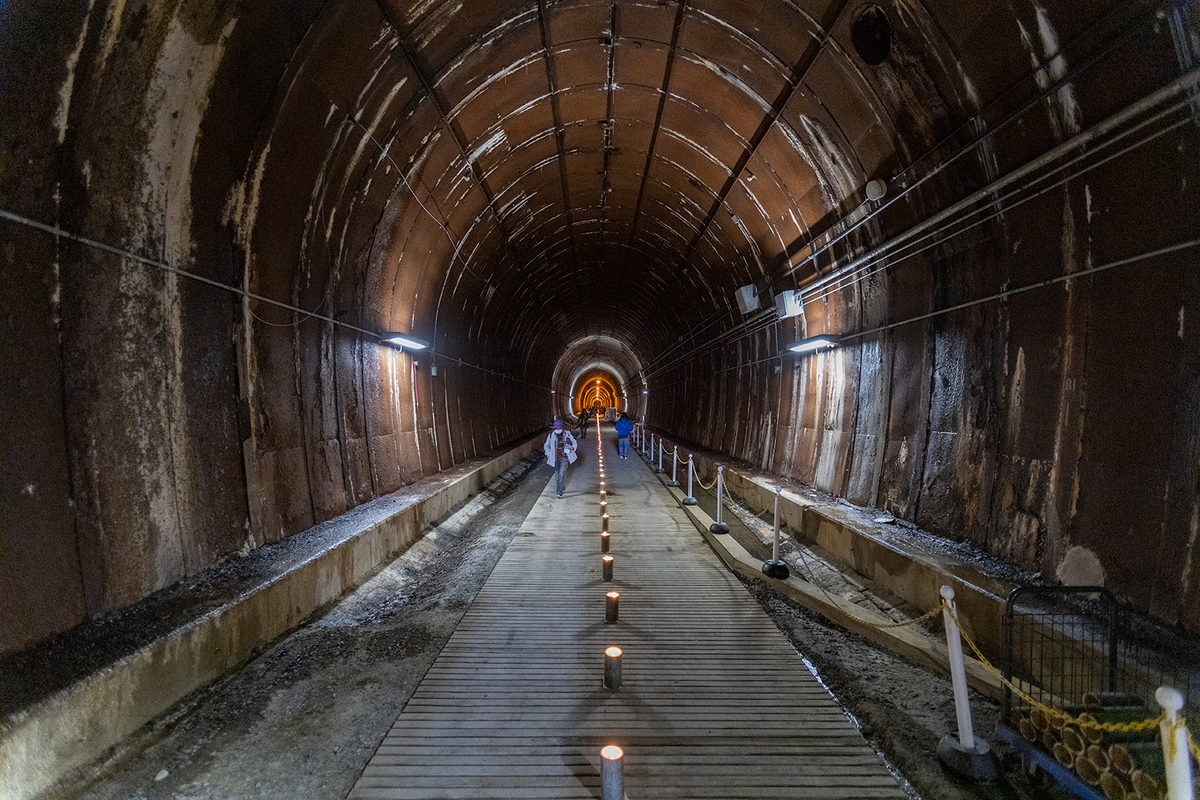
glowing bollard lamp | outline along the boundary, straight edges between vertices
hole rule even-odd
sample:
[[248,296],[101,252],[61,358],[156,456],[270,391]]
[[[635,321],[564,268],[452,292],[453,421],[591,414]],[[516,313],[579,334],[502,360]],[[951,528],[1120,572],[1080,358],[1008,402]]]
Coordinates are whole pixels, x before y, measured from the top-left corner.
[[615,646],[605,649],[605,662],[603,684],[604,688],[615,690],[621,688],[622,683],[621,664],[622,652],[621,648]]
[[625,800],[623,768],[623,750],[619,747],[612,744],[601,749],[602,761],[601,769],[602,789],[602,800]]
[[618,615],[619,593],[615,591],[606,593],[606,600],[605,623],[610,624],[615,624],[618,620]]
[[777,485],[775,494],[774,507],[774,530],[772,559],[764,562],[762,569],[763,574],[769,577],[781,580],[786,580],[790,573],[787,565],[779,556],[780,530],[779,506],[782,487]]
[[601,553],[610,553],[610,533],[607,531],[602,531],[600,535],[601,537]]
[[602,556],[602,580],[610,583],[613,579],[613,565],[614,557],[611,555],[607,554]]

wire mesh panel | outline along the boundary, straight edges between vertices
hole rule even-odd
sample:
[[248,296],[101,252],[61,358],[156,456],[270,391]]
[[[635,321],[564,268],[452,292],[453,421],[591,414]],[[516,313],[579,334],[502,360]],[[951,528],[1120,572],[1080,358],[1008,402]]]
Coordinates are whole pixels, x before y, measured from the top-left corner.
[[1185,695],[1185,713],[1200,719],[1200,651],[1193,642],[1124,612],[1110,593],[1100,587],[1020,587],[1008,599],[1005,624],[1005,675],[1020,691],[1005,687],[1000,724],[1031,749],[1041,752],[1076,793],[1091,796],[1081,788],[1094,787],[1105,796],[1124,796],[1125,791],[1148,797],[1158,797],[1163,785],[1162,759],[1157,726],[1141,724],[1160,714],[1153,695],[1160,686],[1172,686]]

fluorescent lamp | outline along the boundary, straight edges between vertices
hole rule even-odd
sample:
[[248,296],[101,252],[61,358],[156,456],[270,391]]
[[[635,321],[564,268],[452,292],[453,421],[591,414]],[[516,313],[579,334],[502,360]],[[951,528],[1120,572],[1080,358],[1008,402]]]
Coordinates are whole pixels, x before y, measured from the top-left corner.
[[428,345],[424,342],[408,335],[400,333],[389,332],[383,334],[382,337],[387,342],[412,350],[420,350],[425,349]]
[[789,350],[796,353],[806,353],[831,348],[837,345],[839,337],[832,335],[820,335],[805,339],[795,343],[789,347]]
[[644,394],[648,394],[648,389],[643,389],[642,392]]

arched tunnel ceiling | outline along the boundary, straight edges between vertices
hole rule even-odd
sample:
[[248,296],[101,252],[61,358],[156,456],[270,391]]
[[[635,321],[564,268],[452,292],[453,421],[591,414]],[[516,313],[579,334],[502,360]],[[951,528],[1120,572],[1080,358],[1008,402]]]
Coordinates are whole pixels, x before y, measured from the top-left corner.
[[[1189,261],[1196,238],[1194,95],[1200,51],[1196,5],[1185,0],[954,2],[947,0],[292,0],[49,3],[0,1],[0,191],[7,220],[0,262],[11,272],[5,369],[24,409],[1,432],[24,454],[19,484],[50,487],[21,501],[28,539],[0,541],[31,565],[3,599],[26,604],[19,630],[0,630],[0,648],[132,602],[222,558],[276,541],[540,429],[568,404],[571,376],[595,361],[634,382],[630,410],[676,435],[846,497],[1053,572],[1073,545],[1094,547],[1131,596],[1190,598],[1195,487],[1194,356],[1195,296],[1170,270]],[[765,291],[809,286],[812,301],[801,319],[742,318],[733,292],[752,281]],[[861,337],[827,356],[779,358],[787,336],[829,332]],[[1126,542],[1161,541],[1161,562],[1185,566],[1158,580],[1123,563]],[[379,348],[373,331],[399,331],[434,345],[420,355]],[[1066,283],[1093,266],[1136,263],[1146,271],[1107,274],[1082,293]],[[884,203],[864,199],[870,179],[887,181]],[[863,258],[872,272],[824,286]],[[917,225],[939,227],[878,257]],[[1141,508],[1136,528],[1106,502]],[[1012,288],[1048,287],[1009,303]]]
[[[455,330],[490,348],[515,344],[528,376],[544,376],[568,343],[596,333],[617,337],[644,356],[661,350],[696,322],[722,311],[733,317],[732,292],[737,286],[773,275],[836,215],[860,204],[867,180],[901,167],[974,111],[976,85],[992,88],[985,59],[970,81],[942,32],[947,26],[963,39],[1005,12],[965,13],[947,4],[934,15],[916,3],[893,3],[894,51],[908,59],[903,79],[891,66],[868,67],[854,51],[849,27],[866,6],[842,0],[820,3],[637,2],[594,0],[506,3],[359,1],[339,5],[319,16],[298,57],[263,143],[251,196],[260,282],[284,292],[291,278],[277,272],[266,252],[293,256],[296,220],[307,218],[310,303],[322,300],[321,249],[329,236],[341,255],[366,249],[371,259],[360,294],[379,327],[431,337],[440,350],[463,351]],[[898,100],[908,105],[903,121],[893,119]],[[290,272],[294,258],[277,265]]]

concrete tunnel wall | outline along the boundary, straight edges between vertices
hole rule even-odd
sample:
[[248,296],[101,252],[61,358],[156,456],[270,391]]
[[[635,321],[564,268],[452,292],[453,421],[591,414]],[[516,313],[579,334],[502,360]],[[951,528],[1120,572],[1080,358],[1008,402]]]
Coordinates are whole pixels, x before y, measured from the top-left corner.
[[[1053,577],[1102,581],[1140,609],[1200,632],[1196,545],[1200,528],[1200,276],[1194,248],[859,338],[828,354],[777,357],[783,344],[818,332],[855,333],[1198,237],[1197,127],[1178,107],[1155,138],[1036,196],[993,193],[975,206],[988,219],[809,298],[803,317],[742,327],[734,289],[756,282],[763,294],[810,284],[1192,69],[1200,58],[1195,4],[1034,2],[970,4],[911,0],[746,3],[613,0],[242,2],[101,0],[88,7],[8,0],[0,8],[0,208],[306,310],[293,313],[9,220],[0,220],[4,477],[0,563],[0,652],[19,649],[168,585],[540,428],[569,401],[571,375],[594,360],[610,366],[630,387],[636,413],[671,433],[979,545]],[[433,354],[404,354],[348,327],[409,333],[432,343]],[[825,232],[872,215],[829,252],[810,258]],[[871,178],[888,181],[883,203],[865,199]]]

